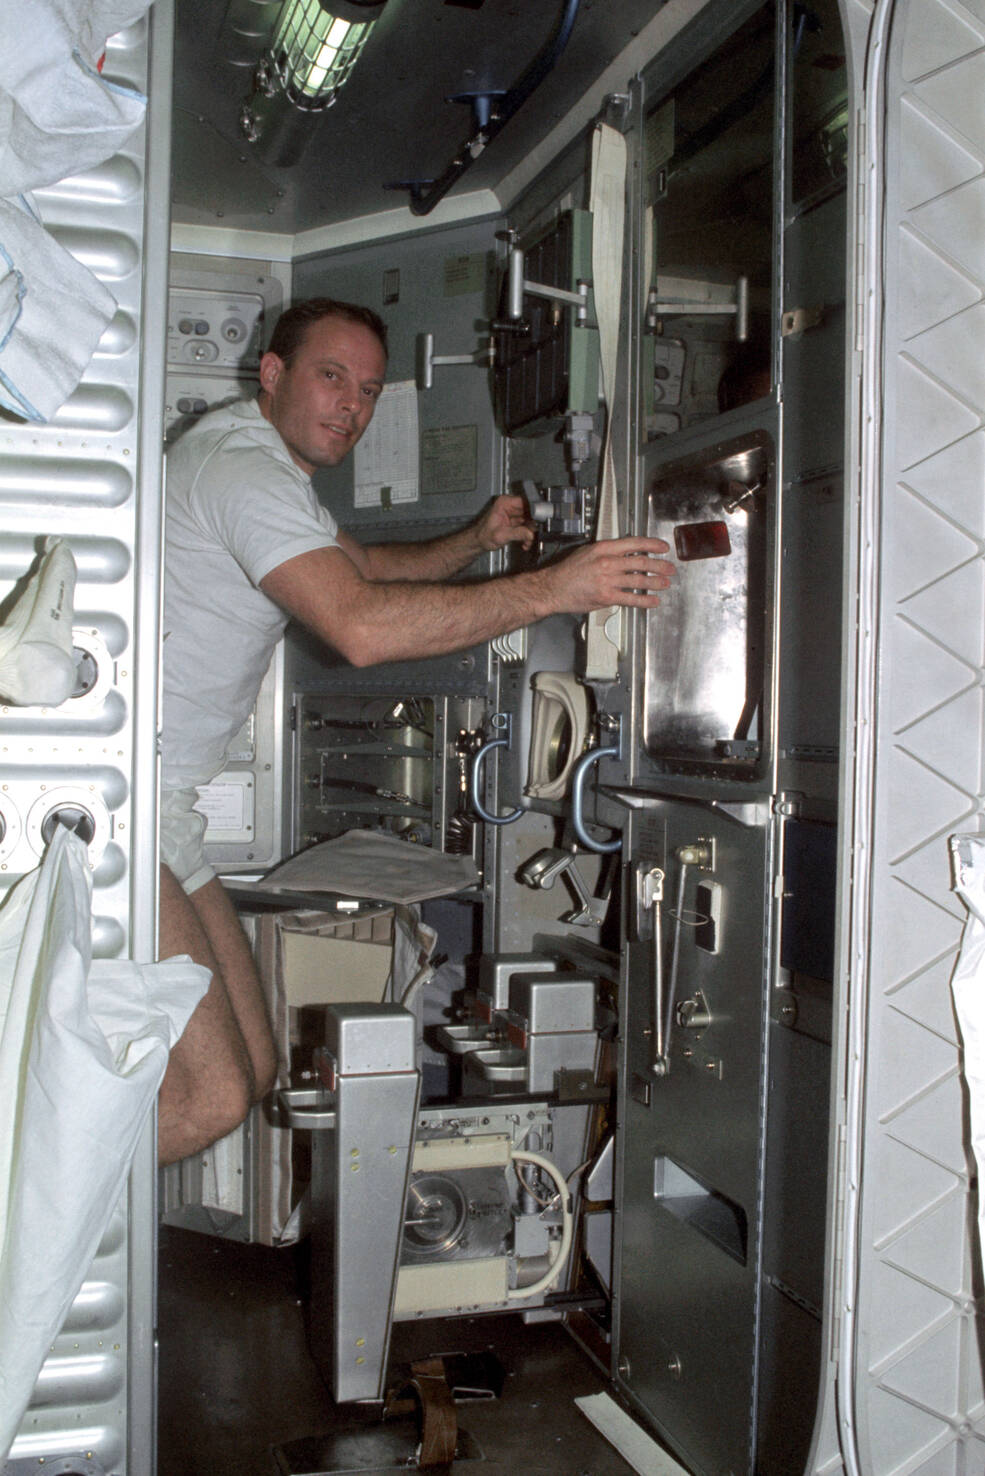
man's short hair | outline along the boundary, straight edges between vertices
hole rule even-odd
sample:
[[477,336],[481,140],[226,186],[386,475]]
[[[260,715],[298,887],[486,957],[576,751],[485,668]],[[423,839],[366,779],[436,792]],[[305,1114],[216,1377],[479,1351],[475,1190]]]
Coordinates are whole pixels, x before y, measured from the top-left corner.
[[287,364],[301,347],[311,326],[324,318],[333,317],[365,326],[377,337],[386,356],[388,352],[386,325],[380,316],[369,307],[324,297],[317,297],[301,301],[285,310],[276,323],[267,351],[275,354]]

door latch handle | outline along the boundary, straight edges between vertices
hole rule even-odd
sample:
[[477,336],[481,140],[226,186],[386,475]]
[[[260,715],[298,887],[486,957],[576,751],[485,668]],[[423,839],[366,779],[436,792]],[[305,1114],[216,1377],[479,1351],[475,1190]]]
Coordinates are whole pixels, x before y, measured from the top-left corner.
[[504,825],[518,820],[523,813],[522,807],[517,807],[505,815],[497,816],[486,809],[482,796],[482,788],[485,760],[494,749],[501,748],[509,749],[511,745],[511,719],[509,713],[499,712],[492,715],[490,726],[494,733],[499,733],[479,748],[473,759],[471,774],[470,795],[472,806],[476,814],[487,824]]

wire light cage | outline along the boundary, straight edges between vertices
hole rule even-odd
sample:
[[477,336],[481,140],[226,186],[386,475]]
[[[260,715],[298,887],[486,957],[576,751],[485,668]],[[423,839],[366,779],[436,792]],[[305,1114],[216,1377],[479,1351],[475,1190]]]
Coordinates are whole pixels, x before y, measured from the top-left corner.
[[293,105],[303,112],[318,112],[330,107],[350,74],[383,7],[383,3],[358,4],[350,0],[285,0],[269,50],[269,62],[274,76]]

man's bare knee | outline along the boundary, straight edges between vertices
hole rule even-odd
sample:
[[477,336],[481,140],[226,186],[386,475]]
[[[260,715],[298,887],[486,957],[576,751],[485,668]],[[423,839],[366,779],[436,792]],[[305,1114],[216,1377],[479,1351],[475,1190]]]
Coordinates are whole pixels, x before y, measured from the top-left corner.
[[248,1063],[242,1070],[232,1059],[227,1059],[222,1069],[216,1067],[205,1073],[187,1071],[180,1060],[172,1056],[162,1084],[159,1100],[158,1134],[159,1160],[164,1165],[202,1151],[230,1133],[244,1121],[254,1101],[254,1084]]

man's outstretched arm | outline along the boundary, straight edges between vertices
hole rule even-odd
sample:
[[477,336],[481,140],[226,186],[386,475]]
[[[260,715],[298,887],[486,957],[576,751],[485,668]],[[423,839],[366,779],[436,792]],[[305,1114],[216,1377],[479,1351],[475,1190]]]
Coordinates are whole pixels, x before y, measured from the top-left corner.
[[654,608],[673,575],[673,566],[660,556],[668,551],[663,540],[637,537],[588,544],[537,570],[460,585],[425,581],[380,582],[367,577],[341,547],[329,547],[302,554],[278,566],[260,581],[263,592],[356,666],[439,655],[472,646],[559,612],[577,614],[614,605]]

